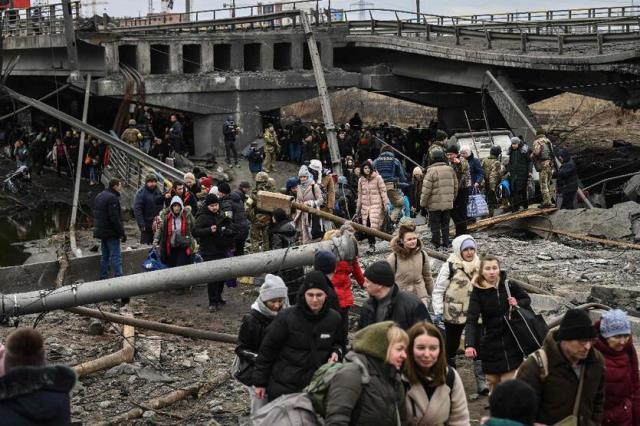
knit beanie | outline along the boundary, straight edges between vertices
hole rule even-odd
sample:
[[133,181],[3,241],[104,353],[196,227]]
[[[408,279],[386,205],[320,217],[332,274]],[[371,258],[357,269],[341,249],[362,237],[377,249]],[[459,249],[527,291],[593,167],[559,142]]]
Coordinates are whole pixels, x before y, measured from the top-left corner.
[[315,253],[314,262],[314,270],[319,271],[326,275],[336,272],[335,271],[337,263],[337,258],[333,252],[326,250],[320,250]]
[[293,177],[293,176],[287,179],[285,186],[286,191],[288,191],[298,186],[299,182],[297,177]]
[[298,177],[302,177],[304,176],[308,177],[311,175],[307,166],[303,165],[304,166],[301,166],[298,173]]
[[365,354],[376,358],[382,361],[386,361],[388,349],[388,343],[387,334],[389,329],[394,325],[394,321],[382,321],[384,322],[375,323],[360,330],[353,336],[353,350],[356,352]]
[[45,364],[44,340],[38,331],[31,328],[20,328],[10,333],[6,340],[4,361],[5,365],[5,372],[13,368],[23,366],[39,366]]
[[219,199],[218,196],[212,193],[210,193],[206,196],[204,205],[207,206],[212,205],[210,204],[215,204],[219,203]]
[[600,333],[605,339],[611,337],[619,335],[630,335],[631,331],[630,322],[625,312],[619,309],[615,309],[609,311],[602,315],[600,322]]
[[512,424],[518,424],[531,425],[535,420],[538,409],[538,398],[533,388],[526,382],[519,380],[508,380],[498,385],[493,391],[489,399],[490,411],[491,417],[518,422]]
[[465,249],[472,248],[477,250],[477,246],[475,240],[471,238],[470,238],[468,239],[467,239],[462,242],[460,251],[462,255],[462,253]]
[[555,336],[555,341],[570,340],[592,339],[596,337],[596,330],[586,312],[580,309],[569,309],[562,319],[558,330]]
[[385,260],[381,260],[373,263],[364,271],[364,276],[372,282],[376,284],[381,285],[387,287],[393,287],[395,284],[395,275],[392,269],[390,264]]
[[284,282],[281,277],[271,274],[266,274],[264,282],[260,288],[260,299],[264,302],[275,299],[280,298],[287,298],[288,290]]
[[239,187],[240,189],[245,188],[251,189],[251,184],[247,181],[242,181],[241,183],[240,181]]
[[145,183],[152,181],[153,181],[157,182],[158,180],[157,175],[156,177],[155,173],[148,173],[145,178]]
[[305,292],[311,289],[317,289],[321,290],[325,292],[325,294],[329,295],[330,291],[329,287],[327,283],[327,279],[323,273],[319,271],[312,271],[306,275],[299,291],[299,295],[303,298]]
[[223,182],[219,184],[218,185],[218,191],[226,195],[230,194],[231,191],[230,186],[227,182]]
[[446,148],[446,153],[450,153],[459,154],[459,150],[458,146],[454,145],[450,145],[450,146]]

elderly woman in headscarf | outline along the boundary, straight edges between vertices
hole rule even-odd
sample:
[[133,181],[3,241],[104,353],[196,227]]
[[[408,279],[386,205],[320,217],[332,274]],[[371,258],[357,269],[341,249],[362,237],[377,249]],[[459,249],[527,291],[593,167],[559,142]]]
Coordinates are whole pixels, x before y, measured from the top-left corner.
[[[297,202],[313,208],[319,208],[323,203],[323,196],[320,186],[315,182],[311,173],[307,167],[303,165],[298,171],[299,183],[296,198]],[[318,217],[314,224],[313,215],[301,211],[297,211],[294,218],[294,223],[299,233],[302,237],[302,244],[308,244],[312,239],[322,237],[323,233],[321,223]]]

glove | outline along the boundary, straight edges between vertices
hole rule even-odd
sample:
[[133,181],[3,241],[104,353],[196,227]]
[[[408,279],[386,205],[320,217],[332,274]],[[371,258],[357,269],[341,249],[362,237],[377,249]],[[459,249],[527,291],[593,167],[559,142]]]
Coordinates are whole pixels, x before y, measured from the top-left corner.
[[123,235],[120,240],[121,240],[121,243],[126,243],[127,239],[126,235]]

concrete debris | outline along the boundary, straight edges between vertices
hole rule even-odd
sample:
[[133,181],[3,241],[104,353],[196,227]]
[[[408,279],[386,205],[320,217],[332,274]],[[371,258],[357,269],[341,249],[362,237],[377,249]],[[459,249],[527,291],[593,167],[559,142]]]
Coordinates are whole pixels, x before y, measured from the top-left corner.
[[124,363],[111,368],[105,372],[104,377],[109,378],[115,377],[121,375],[131,375],[136,373],[140,369],[135,364]]
[[87,332],[89,335],[98,336],[103,334],[105,330],[103,323],[99,320],[92,320],[87,328]]
[[146,380],[150,382],[159,383],[166,383],[175,381],[176,379],[167,375],[162,372],[150,367],[143,367],[137,371],[137,376],[142,379]]
[[614,240],[619,240],[631,238],[635,241],[640,241],[640,204],[632,201],[617,204],[609,209],[596,208],[592,209],[559,210],[549,216],[550,224],[549,228],[558,230]]
[[203,351],[205,352],[199,353],[194,355],[194,359],[196,362],[203,363],[207,362],[211,359],[210,358],[208,354],[208,351]]
[[625,287],[594,285],[591,289],[589,301],[605,304],[614,307],[619,307],[623,309],[628,309],[636,311],[640,310],[640,286],[631,286]]

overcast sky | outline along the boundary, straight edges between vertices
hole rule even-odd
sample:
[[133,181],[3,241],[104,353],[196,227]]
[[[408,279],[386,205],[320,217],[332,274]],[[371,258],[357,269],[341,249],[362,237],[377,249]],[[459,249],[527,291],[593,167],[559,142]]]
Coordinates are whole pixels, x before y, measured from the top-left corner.
[[[428,13],[448,15],[471,14],[480,14],[492,12],[501,12],[556,9],[592,7],[610,7],[630,5],[632,0],[623,1],[615,0],[493,0],[489,2],[481,2],[474,0],[429,1],[421,0],[421,8],[424,13]],[[148,0],[110,0],[104,1],[98,0],[99,5],[95,7],[98,13],[106,13],[112,16],[138,16],[147,14]],[[416,0],[364,0],[365,2],[373,4],[366,7],[387,8],[415,11]],[[222,8],[224,3],[231,3],[231,0],[192,0],[192,10],[208,10]],[[356,9],[356,0],[332,0],[331,4],[332,8],[349,8]],[[174,0],[174,11],[184,11],[185,0]],[[257,4],[257,0],[236,0],[237,6]],[[160,11],[160,0],[153,0],[155,10]],[[271,0],[262,0],[262,4],[269,4]],[[635,4],[640,5],[640,0],[635,0]],[[321,3],[327,6],[327,0]],[[83,0],[83,2],[90,3],[90,0]]]

